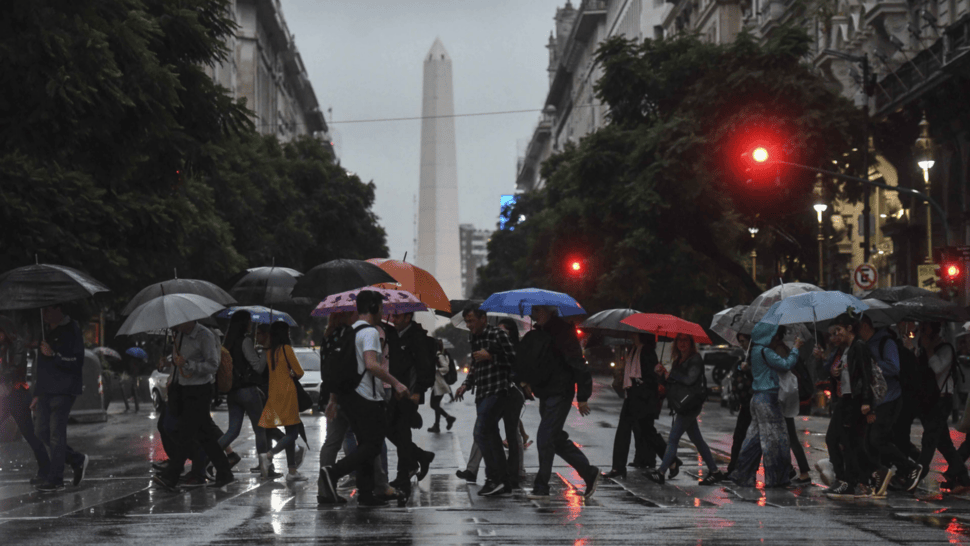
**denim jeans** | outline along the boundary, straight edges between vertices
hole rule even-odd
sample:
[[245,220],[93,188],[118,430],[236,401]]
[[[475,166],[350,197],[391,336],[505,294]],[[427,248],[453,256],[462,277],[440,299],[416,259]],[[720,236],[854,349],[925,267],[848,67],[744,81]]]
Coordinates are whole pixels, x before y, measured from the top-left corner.
[[680,439],[686,433],[707,465],[710,472],[716,472],[718,468],[709,448],[702,436],[697,422],[697,418],[702,408],[699,408],[693,412],[686,414],[676,414],[673,418],[667,445],[667,449],[662,462],[658,470],[661,474],[665,473],[674,461],[676,457]]
[[[346,457],[358,449],[356,439],[350,427],[350,422],[342,410],[338,408],[336,419],[327,421],[326,436],[320,451],[320,468],[334,465],[342,445]],[[387,472],[387,451],[386,442],[382,442],[381,454],[376,457],[374,463],[374,494],[382,494],[390,487]]]
[[539,462],[539,468],[534,481],[534,491],[538,493],[548,493],[554,458],[557,454],[570,465],[586,480],[590,479],[593,472],[593,468],[586,457],[578,447],[569,439],[569,435],[563,429],[569,412],[572,407],[573,392],[561,395],[548,397],[540,399],[540,422],[536,436],[536,440]]
[[475,441],[482,453],[485,464],[486,479],[496,483],[509,483],[509,470],[498,426],[499,421],[503,415],[508,397],[506,393],[491,395],[477,402],[477,416],[473,434]]
[[244,415],[248,415],[254,432],[256,450],[258,454],[266,453],[268,449],[265,429],[258,425],[263,410],[264,402],[257,387],[252,386],[234,390],[228,393],[227,400],[229,419],[228,427],[225,433],[218,441],[220,447],[225,448],[233,442],[240,434]]
[[8,416],[12,417],[17,425],[24,439],[31,448],[38,464],[38,471],[37,476],[48,477],[50,466],[50,458],[44,443],[37,437],[29,406],[31,399],[29,392],[23,389],[12,389],[9,394],[0,400],[0,423],[4,422]]
[[36,433],[41,442],[48,447],[50,455],[50,464],[47,479],[49,483],[57,485],[62,484],[65,464],[69,464],[73,466],[81,464],[84,456],[70,447],[67,443],[67,427],[69,415],[76,397],[72,395],[50,394],[37,395],[38,401],[36,408]]

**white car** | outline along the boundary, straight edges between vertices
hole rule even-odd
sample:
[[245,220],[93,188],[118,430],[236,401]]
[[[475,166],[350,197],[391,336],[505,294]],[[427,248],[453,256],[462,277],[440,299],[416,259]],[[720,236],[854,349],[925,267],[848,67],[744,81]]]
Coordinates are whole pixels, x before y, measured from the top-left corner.
[[167,386],[169,377],[171,373],[172,367],[168,366],[162,371],[154,369],[148,379],[150,392],[154,409],[158,410],[162,402],[167,400]]
[[313,401],[315,406],[318,404],[320,398],[321,376],[321,365],[319,348],[315,347],[293,347],[294,353],[298,359],[300,365],[304,372],[304,376],[299,381]]

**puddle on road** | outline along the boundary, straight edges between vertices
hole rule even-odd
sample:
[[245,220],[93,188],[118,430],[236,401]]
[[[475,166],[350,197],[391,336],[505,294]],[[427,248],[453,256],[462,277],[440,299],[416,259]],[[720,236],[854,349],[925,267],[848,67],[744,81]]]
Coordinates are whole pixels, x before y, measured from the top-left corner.
[[956,542],[963,543],[970,539],[970,519],[938,514],[940,513],[926,514],[895,513],[891,516],[897,520],[921,523],[929,527],[944,530],[947,534],[951,536],[951,542]]

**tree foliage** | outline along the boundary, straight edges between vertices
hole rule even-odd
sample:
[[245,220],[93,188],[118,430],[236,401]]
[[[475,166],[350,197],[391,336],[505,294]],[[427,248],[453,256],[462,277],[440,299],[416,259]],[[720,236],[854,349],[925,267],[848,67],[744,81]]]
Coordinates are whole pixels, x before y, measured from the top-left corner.
[[[543,166],[544,187],[508,213],[510,219],[525,215],[526,221],[509,223],[514,230],[493,238],[481,286],[492,290],[532,284],[570,292],[593,311],[613,307],[630,307],[692,316],[751,298],[760,291],[747,268],[751,241],[747,226],[760,226],[759,239],[787,265],[788,279],[811,277],[806,267],[816,259],[813,244],[815,221],[810,201],[815,176],[792,169],[778,170],[778,186],[773,177],[749,183],[737,160],[750,144],[763,138],[778,143],[789,162],[824,166],[859,142],[861,115],[850,102],[831,92],[803,61],[810,42],[802,30],[787,28],[777,32],[762,46],[743,33],[731,45],[710,45],[693,36],[638,43],[617,37],[602,44],[596,57],[604,72],[596,87],[598,96],[609,108],[610,124],[552,156]],[[565,262],[574,255],[586,261],[585,273],[576,277],[566,274]]]
[[228,58],[227,39],[235,32],[231,0],[17,0],[7,3],[0,24],[0,55],[5,61],[0,78],[0,211],[3,251],[0,270],[35,262],[59,263],[84,269],[111,287],[119,299],[125,299],[146,284],[171,277],[173,273],[220,282],[247,266],[268,264],[274,256],[279,264],[307,268],[333,257],[386,256],[385,235],[371,211],[375,187],[347,174],[335,161],[328,148],[309,138],[285,144],[256,135],[247,106],[210,78],[205,69]]

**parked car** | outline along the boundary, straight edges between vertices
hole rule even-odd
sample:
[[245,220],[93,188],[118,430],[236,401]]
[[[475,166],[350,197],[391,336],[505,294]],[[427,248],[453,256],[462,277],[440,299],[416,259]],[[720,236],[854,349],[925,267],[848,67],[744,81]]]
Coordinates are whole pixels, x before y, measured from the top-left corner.
[[740,361],[744,356],[744,351],[738,347],[734,347],[729,345],[704,345],[698,349],[704,361],[706,369],[709,371],[710,377],[709,386],[713,387],[715,386],[719,387],[734,365]]
[[148,379],[149,386],[149,390],[151,394],[152,403],[155,410],[159,409],[162,402],[167,400],[167,388],[168,380],[172,370],[172,366],[168,366],[161,371],[154,369]]
[[294,353],[298,359],[300,365],[304,372],[304,376],[299,380],[304,389],[310,396],[316,408],[320,398],[321,376],[321,366],[319,348],[313,347],[293,347]]

